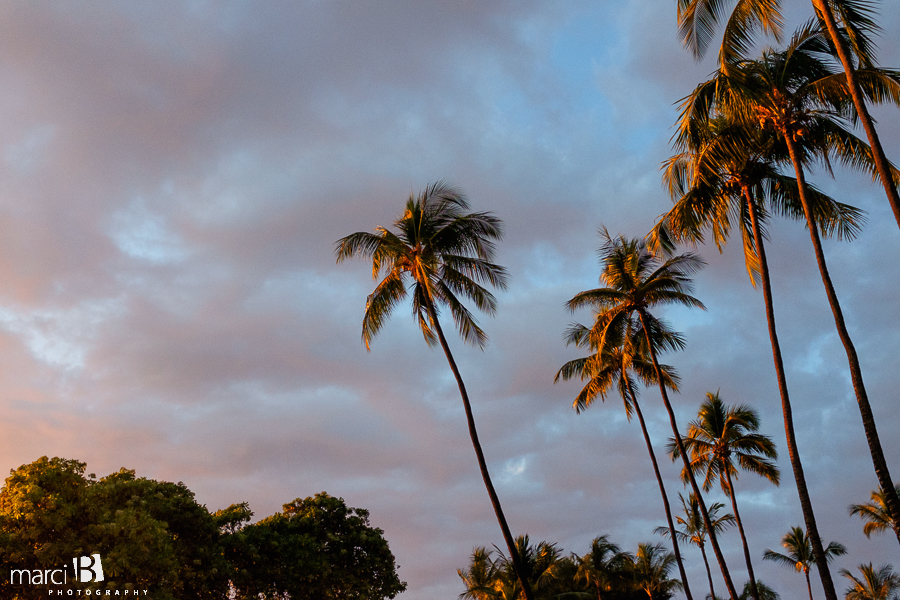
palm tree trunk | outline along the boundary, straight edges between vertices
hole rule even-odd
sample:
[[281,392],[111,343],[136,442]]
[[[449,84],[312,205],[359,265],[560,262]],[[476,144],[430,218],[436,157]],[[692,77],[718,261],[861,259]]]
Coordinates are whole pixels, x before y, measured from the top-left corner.
[[663,379],[651,338],[645,313],[639,308],[638,312],[644,330],[650,356],[657,378],[664,405],[668,413],[676,444],[688,474],[691,485],[697,499],[712,546],[724,578],[731,600],[739,600],[731,578],[723,555],[720,548],[704,501],[690,465],[677,425],[675,415],[668,398]]
[[735,492],[734,492],[732,480],[729,469],[726,466],[725,473],[728,490],[728,494],[731,499],[735,518],[742,542],[749,579],[751,595],[756,600],[760,600],[760,598],[752,565],[751,557],[746,537],[737,505]]
[[711,572],[706,553],[705,552],[704,544],[700,543],[699,546],[706,570],[710,587],[711,595],[711,600],[715,600],[716,596],[715,595],[712,577]]
[[524,569],[513,538],[510,531],[492,482],[478,437],[471,407],[465,386],[440,325],[435,309],[430,298],[426,298],[427,310],[438,336],[442,348],[457,382],[464,406],[471,440],[474,447],[482,477],[487,490],[496,516],[509,551],[514,569],[525,596],[526,600],[534,600],[533,593],[524,574]]
[[804,571],[808,588],[809,600],[813,600],[813,598],[811,590],[811,585],[808,567],[804,569]]
[[687,600],[693,600],[689,586],[687,576],[683,564],[677,540],[676,532],[667,495],[652,445],[636,395],[631,390],[632,396],[632,403],[635,409],[648,450],[664,504],[667,521],[672,539],[673,549],[675,555]]
[[900,196],[891,174],[888,161],[866,106],[856,75],[851,55],[840,34],[833,14],[825,0],[812,0],[816,12],[825,23],[829,35],[837,51],[840,60],[844,68],[851,97],[872,150],[877,170],[897,222],[900,227]]
[[795,167],[801,200],[806,218],[818,266],[839,335],[847,356],[853,388],[857,399],[866,437],[879,485],[884,493],[888,514],[891,518],[895,533],[900,543],[900,501],[889,472],[888,467],[880,442],[873,412],[867,397],[857,353],[846,326],[840,305],[829,274],[817,228],[814,222],[806,193],[806,187],[795,141],[788,136],[784,136],[788,141],[788,148]]
[[807,532],[819,565],[819,571],[827,600],[838,600],[827,563],[808,490],[796,440],[784,367],[776,330],[771,287],[763,239],[755,204],[748,188],[744,187],[744,193],[751,219],[754,238],[760,263],[760,270],[764,296],[768,327],[782,405],[787,447]]

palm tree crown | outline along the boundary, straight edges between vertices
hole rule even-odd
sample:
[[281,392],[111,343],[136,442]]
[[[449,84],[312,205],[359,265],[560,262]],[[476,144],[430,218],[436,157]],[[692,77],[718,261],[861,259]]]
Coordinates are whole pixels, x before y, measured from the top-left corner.
[[900,595],[893,593],[900,589],[900,574],[894,572],[889,564],[876,569],[871,562],[859,565],[861,577],[857,577],[847,570],[842,568],[841,574],[850,580],[851,586],[846,593],[845,600],[897,600]]
[[[865,522],[863,532],[868,538],[874,533],[883,533],[892,528],[896,528],[896,525],[891,518],[887,506],[887,501],[884,493],[881,489],[872,491],[870,503],[856,504],[850,506],[850,515],[859,515]],[[900,496],[900,484],[895,486],[895,492]]]
[[374,233],[356,232],[337,241],[335,252],[339,263],[355,255],[372,260],[372,278],[377,280],[383,270],[385,275],[367,301],[362,336],[367,348],[383,326],[394,307],[412,291],[413,311],[427,342],[432,345],[437,342],[429,306],[436,311],[442,306],[449,308],[461,336],[466,342],[481,346],[487,342],[487,336],[476,323],[468,309],[460,302],[459,295],[471,300],[477,308],[489,314],[495,314],[496,299],[482,284],[486,283],[502,289],[506,288],[507,274],[504,268],[492,262],[496,242],[502,238],[502,222],[488,212],[466,212],[470,207],[464,195],[444,182],[437,182],[429,186],[417,197],[410,196],[403,214],[394,223],[396,233],[380,226]]
[[[806,578],[810,600],[812,600],[812,594],[809,574],[810,568],[816,561],[811,542],[807,532],[798,526],[794,526],[782,539],[781,543],[787,553],[779,553],[766,548],[763,558],[793,569],[798,572],[803,572]],[[847,554],[847,550],[842,544],[835,542],[830,542],[824,552],[827,561],[831,561],[834,557]]]

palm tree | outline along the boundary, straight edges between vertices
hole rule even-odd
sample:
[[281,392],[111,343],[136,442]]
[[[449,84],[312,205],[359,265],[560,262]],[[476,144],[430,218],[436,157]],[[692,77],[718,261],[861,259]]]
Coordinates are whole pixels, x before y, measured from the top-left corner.
[[[816,556],[813,551],[810,536],[800,527],[795,525],[782,539],[781,543],[787,553],[778,553],[766,548],[763,556],[764,560],[769,560],[793,569],[798,572],[803,572],[805,576],[810,600],[813,600],[809,572],[811,565],[817,562]],[[846,554],[846,549],[842,544],[835,542],[830,542],[825,550],[825,558],[828,562],[835,557]]]
[[[675,538],[693,544],[700,549],[706,570],[712,598],[716,598],[711,572],[705,549],[707,534],[696,496],[691,492],[687,501],[681,493],[678,493],[686,516],[678,516],[677,521],[683,528],[675,531]],[[723,531],[735,523],[734,515],[727,513],[719,517],[717,513],[725,506],[721,503],[715,502],[707,508],[715,533]],[[654,532],[671,538],[671,530],[661,527],[657,527]]]
[[491,552],[483,547],[474,549],[470,559],[469,569],[458,569],[457,573],[466,586],[466,591],[458,596],[459,600],[492,600],[494,596],[494,590],[493,586],[498,574],[498,569],[491,557]]
[[[835,72],[819,58],[828,49],[821,32],[810,23],[794,35],[784,52],[765,52],[760,60],[740,62],[744,82],[732,87],[735,93],[726,102],[745,115],[754,114],[763,127],[770,128],[786,144],[798,183],[798,191],[818,266],[839,335],[847,356],[851,377],[876,475],[881,486],[886,492],[890,512],[900,522],[900,497],[894,491],[887,463],[880,442],[873,412],[868,399],[856,350],[846,326],[841,307],[832,283],[823,251],[816,218],[805,181],[804,166],[817,156],[827,158],[829,153],[841,153],[838,157],[855,167],[865,166],[871,159],[869,148],[845,129],[846,102],[834,88]],[[900,542],[900,527],[895,532]]]
[[357,232],[337,241],[335,251],[338,263],[356,255],[372,261],[373,279],[377,279],[383,270],[386,274],[368,298],[362,326],[362,338],[368,350],[371,341],[384,325],[393,308],[412,292],[413,312],[428,345],[440,344],[456,379],[466,414],[469,432],[481,473],[526,600],[535,600],[524,576],[511,534],[491,479],[478,437],[467,391],[438,319],[438,308],[444,306],[448,308],[464,341],[483,348],[488,338],[458,297],[471,299],[477,308],[490,314],[496,311],[496,298],[481,284],[489,284],[502,289],[506,287],[507,275],[504,268],[492,262],[496,241],[502,238],[502,222],[489,212],[468,212],[469,206],[464,194],[443,182],[437,182],[427,187],[418,197],[409,196],[404,213],[394,222],[396,233],[384,227],[376,228],[375,233]]
[[[568,308],[573,311],[585,306],[592,306],[598,311],[591,333],[591,346],[596,348],[601,355],[617,345],[621,331],[628,331],[628,323],[639,323],[644,333],[647,351],[655,372],[657,382],[676,442],[679,446],[686,466],[688,460],[683,448],[674,412],[668,398],[664,377],[656,356],[656,344],[651,339],[656,332],[667,331],[668,326],[648,312],[653,308],[667,304],[680,304],[684,306],[703,308],[703,304],[689,293],[691,288],[690,274],[702,267],[702,260],[690,253],[675,256],[662,262],[649,253],[642,240],[628,240],[621,236],[614,239],[604,230],[600,232],[605,241],[600,251],[601,261],[604,267],[599,281],[607,287],[580,292],[567,303]],[[710,532],[710,540],[732,600],[737,600],[737,595],[695,479],[690,475],[691,486],[698,499],[705,524]]]
[[670,597],[673,590],[681,588],[681,582],[669,578],[668,574],[675,562],[674,555],[666,550],[662,544],[652,545],[648,543],[641,543],[635,556],[633,568],[635,587],[645,592],[650,600],[663,600]]
[[[882,533],[892,528],[896,528],[896,524],[892,520],[888,512],[885,495],[881,490],[873,490],[871,493],[871,502],[862,504],[855,504],[850,506],[850,515],[858,515],[866,522],[863,528],[863,532],[868,538],[874,533]],[[900,484],[895,486],[895,491],[900,495]]]
[[[666,163],[664,178],[676,203],[663,217],[648,237],[656,249],[670,252],[674,241],[703,242],[704,230],[711,229],[713,239],[721,252],[735,221],[740,229],[747,268],[754,286],[757,275],[761,283],[768,329],[782,408],[787,448],[804,520],[818,551],[823,551],[796,438],[791,404],[775,318],[773,296],[765,246],[765,223],[769,214],[781,214],[794,218],[804,218],[796,180],[780,174],[774,163],[777,154],[772,137],[733,118],[717,113],[711,101],[701,102],[708,110],[697,110],[697,98],[690,96],[683,102],[680,130],[675,137],[678,153]],[[837,202],[810,186],[809,190],[824,235],[852,238],[858,229],[859,215],[857,210]],[[821,575],[829,600],[837,600],[827,567]]]
[[[875,170],[883,185],[896,220],[900,227],[900,196],[897,189],[897,178],[891,167],[866,106],[866,100],[879,102],[887,100],[900,105],[900,87],[896,79],[882,79],[884,71],[874,67],[874,46],[870,37],[880,29],[871,17],[872,7],[863,0],[812,0],[817,17],[829,36],[830,53],[836,54],[844,70],[845,86],[841,93],[850,98],[872,148]],[[726,71],[749,52],[758,29],[771,34],[780,41],[783,22],[780,0],[738,0],[725,25],[719,60],[720,68]],[[727,13],[723,0],[678,0],[679,34],[698,59],[702,57],[713,38],[718,21]],[[874,97],[871,93],[873,84],[883,91]],[[835,11],[839,14],[843,27],[838,26]]]
[[[727,407],[717,393],[707,393],[706,399],[700,408],[698,418],[690,423],[683,444],[691,455],[690,470],[706,474],[703,485],[704,491],[709,491],[717,479],[723,490],[731,499],[734,516],[742,541],[753,598],[760,600],[760,595],[756,587],[750,552],[737,504],[734,483],[739,474],[735,462],[743,469],[765,478],[777,486],[780,481],[780,474],[775,462],[778,453],[770,437],[758,433],[759,418],[755,410],[745,405]],[[671,441],[668,448],[674,461],[678,455],[678,448]],[[686,480],[686,473],[683,469],[682,479]]]
[[845,596],[846,600],[897,600],[900,596],[893,593],[900,588],[900,574],[894,572],[890,565],[885,565],[875,570],[871,562],[867,564],[859,564],[859,569],[862,577],[858,578],[846,569],[841,569],[840,573],[851,581],[851,585]]
[[628,553],[621,550],[619,546],[612,542],[605,535],[593,539],[590,552],[583,556],[576,558],[577,570],[575,577],[575,581],[582,581],[595,592],[597,600],[604,600],[610,597],[614,597],[632,584],[632,575],[631,568],[634,558]]
[[[555,543],[543,541],[531,546],[528,534],[516,538],[515,542],[516,552],[520,560],[523,575],[529,586],[535,593],[537,598],[546,598],[546,591],[556,581],[558,568],[563,560]],[[521,583],[518,579],[516,571],[511,561],[498,549],[499,556],[495,563],[497,569],[497,579],[495,579],[495,589],[502,596],[508,596],[511,590],[516,590],[511,598],[520,598]]]
[[[611,389],[616,388],[623,400],[628,420],[636,413],[638,418],[660,491],[670,532],[675,532],[670,505],[658,464],[639,402],[635,376],[648,385],[656,383],[656,374],[644,348],[644,336],[639,322],[632,320],[622,323],[628,331],[620,332],[620,341],[610,344],[605,352],[569,361],[559,370],[554,381],[567,380],[576,376],[589,380],[572,404],[578,413],[590,406],[598,395],[604,402]],[[566,343],[582,347],[591,346],[590,329],[576,322],[566,333]],[[684,341],[672,331],[661,331],[653,337],[661,343],[660,349],[682,347]],[[673,541],[674,552],[687,599],[693,600],[676,537]],[[671,366],[659,365],[667,388],[677,391],[678,375]]]

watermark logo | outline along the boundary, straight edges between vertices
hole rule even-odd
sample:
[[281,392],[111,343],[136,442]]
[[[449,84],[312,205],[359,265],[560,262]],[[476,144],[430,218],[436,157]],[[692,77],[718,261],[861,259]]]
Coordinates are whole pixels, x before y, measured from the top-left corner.
[[104,576],[100,554],[93,554],[89,556],[78,557],[73,559],[75,570],[75,575],[76,581],[83,583],[100,582],[104,580]]

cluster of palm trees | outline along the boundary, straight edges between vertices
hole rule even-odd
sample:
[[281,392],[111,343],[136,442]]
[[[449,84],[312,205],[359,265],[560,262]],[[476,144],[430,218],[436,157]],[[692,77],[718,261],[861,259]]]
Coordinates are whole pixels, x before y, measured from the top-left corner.
[[[885,159],[865,102],[900,102],[900,72],[877,68],[871,38],[877,30],[870,0],[813,0],[816,17],[796,31],[784,49],[766,49],[759,58],[748,57],[758,31],[781,37],[780,0],[738,0],[725,26],[717,71],[682,101],[673,157],[664,163],[664,179],[675,203],[643,240],[602,233],[600,288],[579,293],[566,304],[570,310],[594,309],[592,325],[573,324],[566,333],[567,342],[588,351],[588,355],[564,364],[556,380],[579,378],[587,382],[573,403],[579,412],[615,389],[623,399],[627,415],[638,417],[663,499],[675,565],[688,600],[693,600],[678,542],[686,540],[712,550],[731,600],[739,599],[716,533],[733,522],[740,533],[749,578],[747,593],[755,600],[766,597],[756,579],[734,489],[739,467],[779,484],[774,442],[758,433],[759,419],[749,406],[727,407],[716,394],[710,394],[685,434],[681,433],[667,392],[678,390],[679,377],[672,367],[659,363],[659,354],[683,348],[684,338],[653,312],[668,303],[703,309],[703,302],[691,295],[691,277],[704,263],[693,253],[676,254],[676,243],[702,243],[709,234],[721,251],[733,228],[739,229],[751,284],[761,284],[783,414],[786,444],[805,525],[788,534],[802,535],[828,600],[838,600],[827,561],[837,547],[822,544],[798,449],[786,376],[775,324],[773,295],[765,249],[768,222],[776,214],[805,222],[848,366],[879,489],[873,492],[872,503],[851,508],[866,521],[867,533],[892,530],[900,541],[900,488],[892,481],[855,349],[825,261],[821,237],[854,238],[862,224],[862,211],[833,199],[806,180],[810,167],[837,164],[868,171],[882,183],[900,226],[899,171]],[[482,552],[478,569],[493,566],[515,579],[516,597],[533,600],[538,582],[526,561],[527,547],[514,541],[491,480],[475,426],[468,394],[439,321],[440,310],[448,310],[463,340],[482,348],[488,338],[459,298],[492,315],[497,302],[486,286],[506,288],[507,272],[493,261],[496,242],[502,238],[502,222],[489,212],[470,212],[465,195],[442,181],[411,197],[393,227],[352,234],[336,242],[337,262],[357,255],[371,260],[373,279],[380,280],[367,302],[362,335],[367,348],[392,311],[408,295],[426,343],[442,347],[459,388],[476,457],[508,551],[501,568]],[[657,386],[673,432],[668,449],[673,460],[682,460],[682,478],[690,489],[682,531],[676,528],[658,464],[638,400],[638,384]],[[680,32],[699,57],[710,43],[718,21],[728,16],[725,0],[678,0]],[[707,505],[702,494],[718,482],[734,509],[725,522],[715,518],[720,504]],[[880,574],[883,581],[898,583],[890,567],[862,566],[848,597],[860,586]],[[851,133],[857,121],[863,126],[869,143]]]
[[[521,557],[527,581],[536,598],[543,599],[561,598],[611,600],[666,600],[672,597],[675,590],[681,589],[681,582],[668,576],[675,564],[675,557],[660,544],[641,543],[634,554],[624,551],[604,535],[593,540],[589,552],[582,556],[575,554],[565,556],[555,543],[542,542],[532,546],[527,535],[516,538],[516,548]],[[497,558],[492,558],[494,552],[478,546],[472,553],[468,568],[456,571],[467,589],[459,596],[460,600],[518,600],[521,596],[521,586],[511,563],[505,554],[499,551]]]

